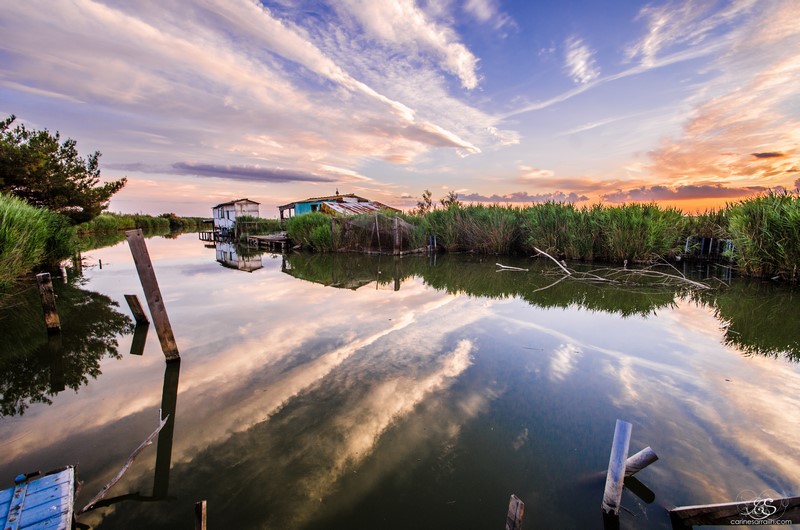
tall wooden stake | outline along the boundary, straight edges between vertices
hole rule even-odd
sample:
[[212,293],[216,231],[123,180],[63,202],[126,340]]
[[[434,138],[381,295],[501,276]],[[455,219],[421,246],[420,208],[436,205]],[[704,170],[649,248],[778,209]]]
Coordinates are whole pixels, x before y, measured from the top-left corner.
[[54,293],[50,273],[41,273],[36,276],[40,294],[44,315],[45,323],[49,333],[57,333],[61,331],[60,319],[56,309]]
[[180,357],[164,303],[141,230],[125,231],[126,236],[137,270],[162,349],[167,361],[179,361]]
[[632,429],[632,425],[625,421],[617,419],[616,423],[606,480],[602,508],[604,514],[618,515],[624,483],[624,479],[627,455],[629,447]]

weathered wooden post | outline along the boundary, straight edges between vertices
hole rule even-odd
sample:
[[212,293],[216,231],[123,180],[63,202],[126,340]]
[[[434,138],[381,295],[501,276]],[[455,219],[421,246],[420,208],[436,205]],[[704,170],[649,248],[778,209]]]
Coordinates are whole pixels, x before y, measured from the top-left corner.
[[203,500],[195,503],[195,530],[206,530],[207,510],[207,500]]
[[524,513],[524,503],[516,495],[512,494],[510,497],[506,521],[505,530],[521,530]]
[[605,515],[618,515],[624,483],[624,479],[627,455],[629,447],[632,429],[632,425],[625,421],[617,419],[616,422],[608,468],[602,504],[602,510]]
[[149,321],[145,314],[138,298],[134,293],[130,295],[126,294],[124,296],[138,325],[139,324],[149,324]]
[[61,331],[60,319],[56,309],[54,293],[50,273],[41,273],[36,276],[44,314],[45,323],[49,333],[57,333]]
[[163,352],[167,361],[179,361],[180,357],[168,316],[142,233],[140,229],[125,232],[150,311]]

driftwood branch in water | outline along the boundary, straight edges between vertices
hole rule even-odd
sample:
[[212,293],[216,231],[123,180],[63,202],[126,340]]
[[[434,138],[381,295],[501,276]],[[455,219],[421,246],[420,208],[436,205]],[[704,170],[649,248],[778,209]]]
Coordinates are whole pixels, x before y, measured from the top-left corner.
[[[565,274],[573,279],[607,283],[628,284],[634,283],[631,279],[653,278],[654,277],[665,279],[664,285],[682,283],[690,285],[699,289],[708,290],[713,289],[709,285],[689,279],[684,275],[673,265],[662,259],[665,264],[675,270],[676,274],[671,274],[654,270],[650,267],[642,269],[601,269],[585,272],[575,272],[565,267],[563,263],[547,253],[535,247],[532,248],[539,254],[548,258],[558,265]],[[598,273],[602,271],[609,271],[606,276],[602,276]]]
[[[93,509],[95,504],[103,498],[108,492],[122,477],[129,468],[135,459],[145,448],[153,443],[153,441],[168,421],[169,415],[160,419],[159,424],[155,431],[151,434],[133,451],[120,471],[112,478],[110,482],[105,485],[98,494],[89,501],[76,515],[79,515]],[[162,412],[159,411],[159,418]]]
[[500,272],[505,270],[510,271],[519,271],[528,272],[529,270],[530,269],[512,266],[508,266],[500,264],[501,263],[496,263],[496,266],[501,268],[497,271],[495,272]]
[[552,256],[541,250],[535,247],[533,247],[537,252],[538,253],[543,255],[547,257],[556,263],[566,274],[571,276],[572,274],[570,270],[569,270],[561,263]]

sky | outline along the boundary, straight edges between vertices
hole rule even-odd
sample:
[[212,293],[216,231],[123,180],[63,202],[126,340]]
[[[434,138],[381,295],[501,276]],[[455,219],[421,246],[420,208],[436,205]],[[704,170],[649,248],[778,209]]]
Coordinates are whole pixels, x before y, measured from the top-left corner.
[[126,187],[111,199],[111,212],[209,216],[213,204],[246,197],[261,203],[261,217],[277,217],[277,205],[338,193],[354,193],[407,211],[427,188],[436,200],[455,190],[462,202],[525,205],[552,200],[580,205],[652,202],[693,212],[718,207],[768,190],[797,189],[800,181],[800,6],[795,0],[681,0],[664,2],[481,0],[196,0],[188,3],[147,0],[0,0],[0,118],[15,114],[18,123],[74,138],[83,156],[100,150],[103,179],[129,178]]

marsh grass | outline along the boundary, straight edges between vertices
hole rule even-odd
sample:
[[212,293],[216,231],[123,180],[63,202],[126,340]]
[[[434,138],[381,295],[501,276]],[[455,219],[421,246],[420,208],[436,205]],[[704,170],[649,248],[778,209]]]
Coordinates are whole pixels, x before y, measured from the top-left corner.
[[728,227],[734,246],[733,256],[739,269],[749,275],[763,277],[777,277],[794,281],[798,279],[797,267],[800,262],[800,195],[796,192],[770,192],[766,194],[736,203],[729,207],[729,223]]
[[0,194],[0,288],[4,289],[10,286],[16,279],[43,264],[52,264],[70,255],[77,247],[74,231],[68,219],[47,209],[34,207],[22,200]]

